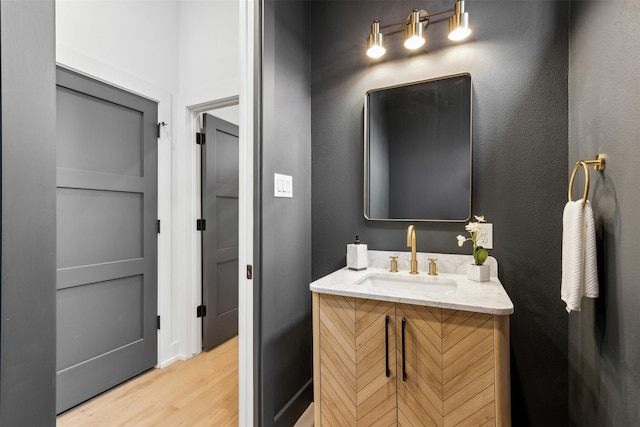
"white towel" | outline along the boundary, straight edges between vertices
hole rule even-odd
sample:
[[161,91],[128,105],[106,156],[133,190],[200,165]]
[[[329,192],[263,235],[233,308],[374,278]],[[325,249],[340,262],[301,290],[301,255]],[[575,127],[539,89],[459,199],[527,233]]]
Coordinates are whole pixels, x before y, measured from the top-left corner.
[[596,298],[599,294],[599,288],[597,270],[595,227],[592,208],[588,200],[583,210],[582,200],[567,202],[563,214],[562,268],[561,299],[567,304],[566,308],[568,312],[579,311],[582,297]]

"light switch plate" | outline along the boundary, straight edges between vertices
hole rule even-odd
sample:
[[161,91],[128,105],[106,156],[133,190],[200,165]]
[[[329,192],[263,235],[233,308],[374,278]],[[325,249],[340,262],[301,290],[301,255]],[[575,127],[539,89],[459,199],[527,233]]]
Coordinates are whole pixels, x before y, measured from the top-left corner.
[[477,244],[487,249],[493,249],[493,223],[482,223],[481,226],[484,233],[478,240]]
[[274,197],[285,198],[293,198],[293,193],[292,176],[274,173]]

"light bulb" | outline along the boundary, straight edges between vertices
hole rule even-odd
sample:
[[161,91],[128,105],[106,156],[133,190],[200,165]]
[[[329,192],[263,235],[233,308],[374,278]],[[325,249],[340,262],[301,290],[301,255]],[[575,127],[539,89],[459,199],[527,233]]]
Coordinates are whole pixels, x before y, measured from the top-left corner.
[[368,49],[366,53],[368,57],[375,58],[379,58],[385,54],[387,50],[383,47],[379,45],[373,45]]
[[460,41],[466,38],[471,34],[471,29],[467,28],[460,27],[455,29],[449,33],[448,38],[453,41]]
[[425,44],[425,40],[423,37],[416,35],[410,37],[405,40],[404,45],[407,49],[414,50],[419,48]]

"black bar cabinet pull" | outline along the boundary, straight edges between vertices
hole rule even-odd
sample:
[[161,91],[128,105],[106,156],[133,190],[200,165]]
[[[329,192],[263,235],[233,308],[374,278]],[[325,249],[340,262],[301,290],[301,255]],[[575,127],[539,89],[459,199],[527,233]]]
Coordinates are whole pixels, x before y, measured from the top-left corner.
[[385,320],[385,357],[386,355],[385,361],[385,365],[386,377],[390,377],[389,358],[389,344],[388,327],[390,319],[389,315],[386,315]]
[[407,380],[406,368],[405,345],[405,331],[406,319],[402,317],[402,377],[403,381]]

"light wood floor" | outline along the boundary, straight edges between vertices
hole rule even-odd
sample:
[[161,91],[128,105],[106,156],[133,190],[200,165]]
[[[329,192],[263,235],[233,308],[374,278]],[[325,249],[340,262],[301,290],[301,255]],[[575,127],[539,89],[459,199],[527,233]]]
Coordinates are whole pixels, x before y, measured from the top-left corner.
[[236,337],[209,352],[204,352],[186,361],[178,361],[163,369],[155,369],[58,416],[57,427],[146,426],[208,426],[238,426],[238,338]]

